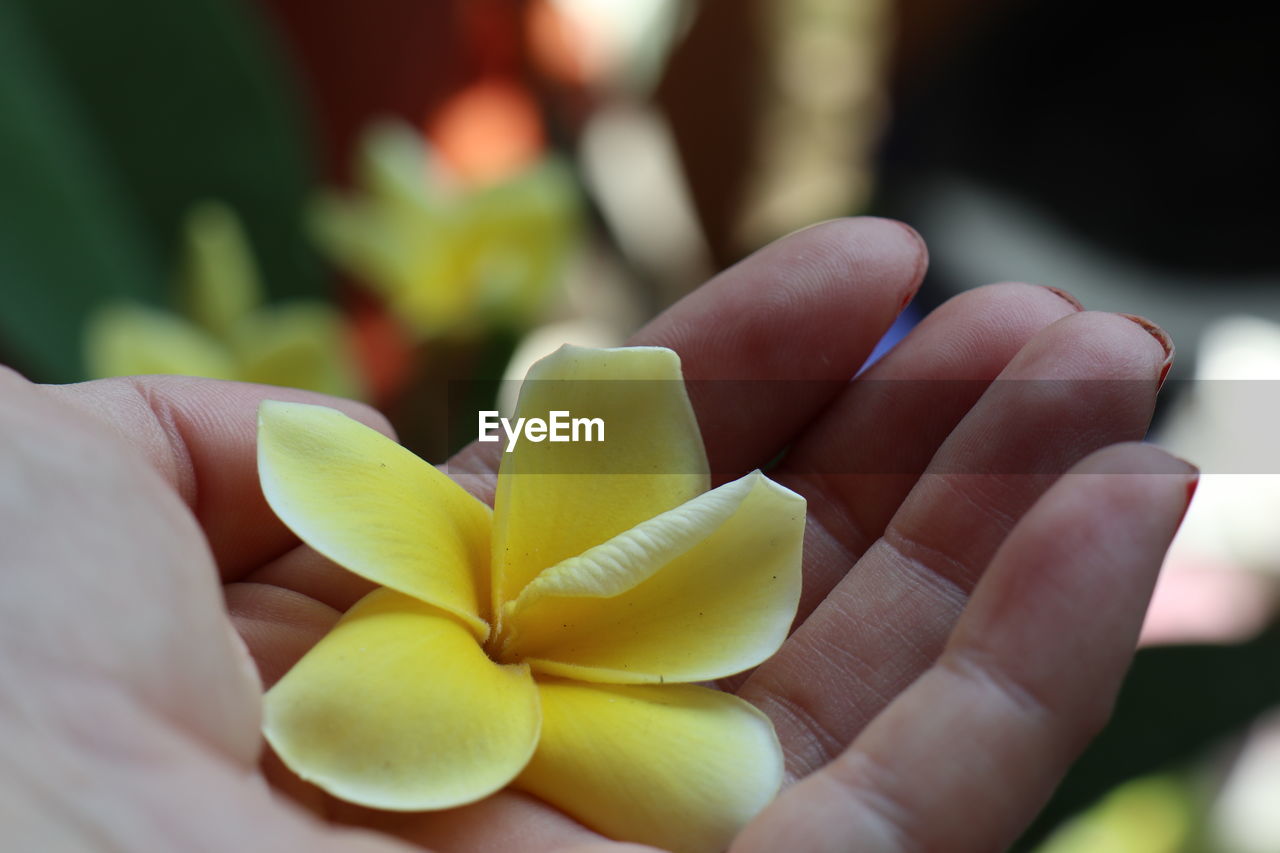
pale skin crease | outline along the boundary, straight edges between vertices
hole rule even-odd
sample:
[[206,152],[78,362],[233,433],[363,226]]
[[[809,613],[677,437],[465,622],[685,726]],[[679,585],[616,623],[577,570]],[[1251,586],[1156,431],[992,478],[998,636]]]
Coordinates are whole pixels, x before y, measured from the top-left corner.
[[[845,384],[919,283],[926,260],[920,239],[897,223],[861,218],[828,223],[791,235],[723,274],[636,334],[635,343],[666,345],[680,352],[689,379],[821,379],[823,383],[774,383],[769,396],[733,397],[730,385],[699,389],[694,400],[718,482],[763,464],[788,444],[792,455],[774,475],[809,499],[805,593],[796,630],[779,654],[753,672],[725,683],[771,715],[787,755],[789,786],[736,840],[733,851],[988,851],[1006,846],[1035,814],[1080,749],[1104,722],[1131,654],[1158,566],[1185,508],[1194,469],[1152,448],[1132,444],[1145,430],[1168,353],[1158,338],[1128,318],[1085,311],[1044,287],[1005,283],[971,291],[942,306],[868,375],[881,379],[967,379],[966,391],[889,408],[861,383]],[[627,851],[527,797],[510,793],[442,814],[379,814],[335,803],[258,755],[258,682],[245,647],[267,685],[278,678],[369,586],[302,547],[268,510],[257,487],[254,452],[256,408],[263,398],[327,402],[386,432],[386,421],[361,405],[261,387],[162,376],[43,389],[0,369],[0,577],[0,822],[15,849],[277,851],[529,850]],[[1133,380],[1080,384],[1046,416],[1015,393],[981,395],[995,377]],[[496,451],[464,450],[449,471],[476,494],[490,496]],[[851,470],[888,452],[930,471],[922,475],[815,475],[813,470]],[[975,475],[988,459],[1044,475]],[[264,777],[299,803],[270,795]],[[343,829],[316,816],[365,827]]]

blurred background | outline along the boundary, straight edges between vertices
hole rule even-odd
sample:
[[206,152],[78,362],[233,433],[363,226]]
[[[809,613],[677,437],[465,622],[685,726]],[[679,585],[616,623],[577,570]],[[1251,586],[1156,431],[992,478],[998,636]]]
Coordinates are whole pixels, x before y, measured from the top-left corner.
[[459,414],[502,404],[503,382],[563,342],[612,346],[709,276],[773,239],[822,218],[865,213],[903,218],[926,237],[933,261],[925,286],[881,347],[889,347],[925,312],[959,291],[996,280],[1023,280],[1070,289],[1090,308],[1145,314],[1173,334],[1179,354],[1152,437],[1203,466],[1202,487],[1168,563],[1114,721],[1079,763],[1019,846],[1021,850],[1261,853],[1280,850],[1280,652],[1275,615],[1280,536],[1273,381],[1280,377],[1280,211],[1277,32],[1259,3],[1174,13],[1166,4],[1088,0],[628,0],[184,0],[0,0],[0,361],[47,383],[143,373],[177,373],[296,386],[366,399],[388,412],[406,444],[439,461],[467,435]]

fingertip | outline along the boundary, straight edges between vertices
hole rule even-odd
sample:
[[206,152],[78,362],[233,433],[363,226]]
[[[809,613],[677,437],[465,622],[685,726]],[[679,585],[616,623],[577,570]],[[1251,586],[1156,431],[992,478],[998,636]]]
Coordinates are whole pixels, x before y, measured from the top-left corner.
[[[724,272],[674,305],[633,337],[632,345],[659,345],[675,350],[683,361],[685,378],[701,384],[692,397],[715,470],[734,477],[773,458],[853,378],[919,286],[928,258],[917,232],[893,220],[861,217],[823,222],[773,242]],[[778,395],[770,400],[742,394],[743,382],[773,382]],[[755,425],[749,432],[740,427],[748,420]]]
[[900,234],[905,235],[908,241],[908,247],[907,252],[913,263],[913,282],[912,295],[919,289],[929,265],[929,253],[927,243],[922,235],[913,227],[899,220],[867,217],[874,222],[891,225],[897,228]]
[[893,220],[858,216],[819,223],[775,241],[720,274],[659,316],[633,338],[632,345],[665,345],[681,354],[687,376],[692,378],[827,379],[846,380],[854,375],[874,346],[918,288],[928,262],[923,242],[914,230]]
[[1163,357],[1157,381],[1157,391],[1163,386],[1175,358],[1175,347],[1172,338],[1163,328],[1146,318],[1138,315],[1122,313],[1118,316],[1123,317],[1137,325],[1151,336],[1163,350]]
[[1169,475],[1198,479],[1200,470],[1196,465],[1150,443],[1133,441],[1114,444],[1100,449],[1083,458],[1070,472],[1077,474],[1136,474]]
[[806,253],[827,260],[831,281],[841,286],[891,277],[899,289],[899,311],[914,296],[923,280],[929,261],[928,249],[923,237],[912,227],[897,220],[868,216],[833,219],[814,225],[783,238],[762,251],[778,248]]
[[864,229],[876,229],[885,232],[884,239],[889,246],[900,242],[900,249],[905,255],[917,260],[923,257],[926,262],[928,255],[927,244],[920,232],[910,225],[897,219],[874,216],[853,216],[829,220],[822,225],[846,225],[851,228]]
[[[1019,281],[1006,281],[981,286],[966,290],[952,297],[924,318],[913,333],[918,335],[928,331],[939,338],[936,347],[958,339],[965,342],[971,358],[976,356],[1001,367],[1016,355],[1018,351],[1044,329],[1065,317],[1079,312],[1077,305],[1052,289]],[[974,375],[987,375],[989,370],[981,370]]]
[[[1109,445],[1087,455],[1068,470],[1060,482],[1050,489],[1037,506],[1037,517],[1044,519],[1049,507],[1056,507],[1061,518],[1088,520],[1090,536],[1099,540],[1124,538],[1126,548],[1145,542],[1149,552],[1163,555],[1184,518],[1200,479],[1200,469],[1193,464],[1149,443],[1131,441]],[[1161,560],[1151,562],[1152,580]]]
[[1166,355],[1172,357],[1174,345],[1170,336],[1161,326],[1142,316],[1128,313],[1122,313],[1118,315],[1136,324],[1155,339]]
[[1052,378],[1056,375],[1072,374],[1093,379],[1149,381],[1153,390],[1157,388],[1171,358],[1158,337],[1134,321],[1119,314],[1087,310],[1067,314],[1045,328],[1031,340],[1013,363],[1021,368],[1034,364],[1039,378]]
[[1067,291],[1059,288],[1047,285],[1037,285],[1043,290],[1048,292],[1065,302],[1077,312],[1084,310],[1084,305],[1073,295]]
[[999,374],[1029,341],[1048,326],[1075,310],[1071,304],[1043,287],[1019,282],[1001,282],[973,288],[955,295],[922,319],[906,338],[866,371],[864,379],[941,379],[992,380]]

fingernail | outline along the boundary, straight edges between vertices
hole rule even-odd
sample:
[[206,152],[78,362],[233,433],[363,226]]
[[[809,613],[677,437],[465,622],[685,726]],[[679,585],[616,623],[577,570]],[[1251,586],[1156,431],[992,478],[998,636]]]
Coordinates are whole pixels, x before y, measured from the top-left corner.
[[1085,310],[1083,304],[1071,294],[1061,289],[1052,286],[1040,285],[1040,286],[1059,297],[1073,307],[1077,312]]
[[909,236],[916,246],[917,252],[917,262],[911,277],[911,285],[900,301],[899,314],[912,301],[919,291],[929,264],[929,254],[927,245],[922,235],[913,228],[905,223],[895,220],[886,220],[896,225]]
[[1157,387],[1157,393],[1165,382],[1173,362],[1175,354],[1175,347],[1168,333],[1156,324],[1145,318],[1130,314],[1120,314],[1122,316],[1140,326],[1159,342],[1165,353],[1165,358],[1160,369]]
[[927,245],[922,235],[910,225],[895,219],[887,219],[886,221],[891,222],[899,227],[908,234],[909,237],[915,242],[922,253],[928,253]]
[[1200,470],[1192,465],[1193,471],[1191,478],[1186,485],[1186,501],[1181,515],[1179,521],[1179,527],[1185,518],[1196,492],[1200,479]]

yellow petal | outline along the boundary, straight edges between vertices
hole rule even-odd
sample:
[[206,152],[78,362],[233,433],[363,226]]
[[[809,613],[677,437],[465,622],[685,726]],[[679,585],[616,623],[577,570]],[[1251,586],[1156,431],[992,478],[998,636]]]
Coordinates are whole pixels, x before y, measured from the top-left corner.
[[321,248],[335,263],[367,284],[379,286],[392,270],[402,263],[397,254],[399,247],[389,241],[369,203],[363,200],[354,200],[335,193],[321,193],[312,203],[308,211],[308,226],[313,238]]
[[432,150],[424,137],[410,125],[400,121],[388,120],[376,123],[362,136],[357,163],[357,182],[369,196],[378,200],[411,209],[434,210],[440,204],[439,173]]
[[234,324],[230,338],[239,365],[239,378],[244,381],[306,389],[343,397],[360,397],[360,389],[340,314],[332,306],[319,302],[298,301],[253,311]]
[[184,224],[186,242],[182,285],[189,316],[211,334],[224,339],[233,325],[261,302],[261,287],[248,239],[235,213],[226,205],[215,202],[205,202],[190,209]]
[[261,407],[259,421],[259,472],[264,494],[273,510],[303,541],[352,572],[446,610],[463,620],[482,640],[489,631],[480,608],[486,604],[485,567],[489,561],[490,509],[436,469],[387,437],[330,408],[302,404],[267,401]]
[[595,350],[566,346],[532,366],[521,390],[516,417],[548,419],[550,410],[569,412],[572,417],[599,418],[604,422],[604,441],[593,443],[520,440],[502,459],[495,500],[494,586],[495,606],[513,599],[537,574],[705,491],[709,482],[707,460],[696,421],[684,387],[678,356],[670,350],[650,347]]
[[456,185],[437,162],[427,141],[409,125],[387,122],[372,127],[361,142],[357,180],[362,192],[356,197],[324,196],[313,208],[312,225],[320,243],[337,262],[383,293],[397,314],[424,337],[471,334],[497,322],[520,322],[541,305],[558,275],[576,235],[578,207],[576,189],[568,168],[551,160],[515,178],[478,191]]
[[716,853],[725,849],[738,830],[772,799],[780,786],[783,770],[782,754],[769,720],[751,705],[729,694],[694,686],[601,686],[554,680],[539,683],[544,727],[536,753],[515,784],[614,839],[650,844],[677,853]]
[[199,376],[218,379],[235,378],[234,366],[230,354],[224,346],[197,326],[173,314],[135,304],[119,303],[107,306],[95,313],[85,332],[85,360],[90,375],[96,378],[133,375],[164,374]]
[[389,590],[378,590],[361,600],[264,698],[264,733],[275,751],[294,772],[342,799],[374,808],[409,811],[448,808],[478,800],[505,786],[525,766],[536,746],[540,723],[538,692],[526,667],[494,665],[463,626],[439,610]]
[[415,227],[413,222],[403,221],[398,223],[402,242],[411,248],[407,272],[400,282],[392,298],[394,307],[403,319],[426,336],[469,331],[483,327],[485,319],[477,310],[478,283],[471,268],[466,250],[470,237],[461,222],[446,214],[436,223],[421,223]]
[[786,637],[799,601],[805,500],[756,471],[667,512],[541,574],[503,614],[505,637],[503,659],[527,661],[535,671],[593,682],[626,683],[703,681],[723,677],[756,665],[774,653]]
[[373,237],[366,240],[371,260],[377,261],[377,284],[401,318],[426,337],[447,333],[470,316],[475,286],[457,267],[457,241],[463,227],[445,190],[444,180],[428,143],[419,132],[403,122],[383,122],[370,129],[361,143],[358,181],[365,191],[363,215],[372,225]]
[[474,193],[459,205],[458,218],[469,239],[461,241],[462,263],[469,267],[477,289],[476,308],[488,317],[517,323],[541,306],[558,279],[576,240],[579,225],[578,198],[569,169],[562,163],[550,159],[518,176]]
[[454,242],[458,226],[446,215],[378,198],[350,199],[331,194],[320,197],[312,207],[310,225],[316,239],[333,261],[382,294],[401,319],[424,336],[440,335],[471,318],[475,287],[460,271]]

